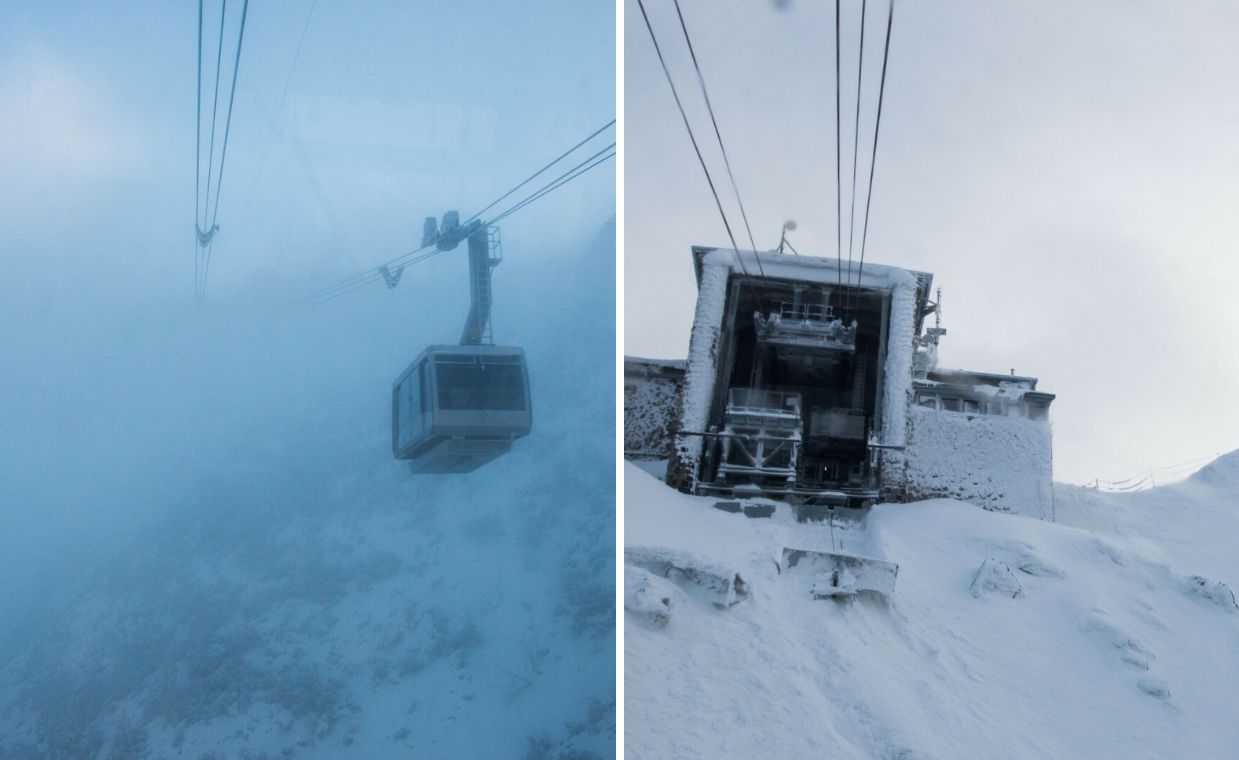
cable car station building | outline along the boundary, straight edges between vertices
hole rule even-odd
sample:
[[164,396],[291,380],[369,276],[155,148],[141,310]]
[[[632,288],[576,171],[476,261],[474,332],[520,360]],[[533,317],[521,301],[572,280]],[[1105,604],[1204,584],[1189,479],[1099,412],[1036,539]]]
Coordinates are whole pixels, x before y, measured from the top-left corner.
[[[699,293],[684,373],[634,357],[626,360],[626,425],[640,421],[638,456],[648,457],[650,417],[666,416],[667,482],[686,492],[734,497],[762,495],[804,504],[867,506],[878,501],[908,501],[939,497],[959,498],[989,509],[1053,520],[1049,407],[1055,396],[1037,390],[1037,378],[937,368],[937,347],[946,330],[924,323],[939,307],[931,298],[932,274],[873,264],[839,266],[836,260],[762,252],[695,247],[692,253]],[[667,388],[675,388],[679,403],[666,404]],[[658,399],[659,408],[642,408],[647,399]],[[652,383],[660,384],[659,392],[641,390]]]

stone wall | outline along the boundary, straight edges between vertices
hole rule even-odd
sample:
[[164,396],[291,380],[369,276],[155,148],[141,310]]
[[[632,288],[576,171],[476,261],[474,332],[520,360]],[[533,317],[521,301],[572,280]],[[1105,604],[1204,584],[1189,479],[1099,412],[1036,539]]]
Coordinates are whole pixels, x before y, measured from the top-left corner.
[[669,458],[680,411],[685,369],[685,361],[653,360],[626,356],[624,368],[624,453],[626,457],[636,459],[665,459]]

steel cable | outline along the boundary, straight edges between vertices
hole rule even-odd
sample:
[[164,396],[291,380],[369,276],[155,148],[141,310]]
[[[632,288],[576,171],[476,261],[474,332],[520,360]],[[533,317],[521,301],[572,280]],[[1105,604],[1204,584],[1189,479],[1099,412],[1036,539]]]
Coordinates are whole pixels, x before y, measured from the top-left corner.
[[836,106],[835,112],[836,120],[836,220],[837,242],[837,275],[838,287],[842,297],[842,276],[841,213],[841,90],[840,11],[841,4],[840,0],[835,0],[835,66]]
[[[725,165],[729,180],[733,189],[751,247],[756,256],[757,248],[737,184],[708,93],[706,83],[692,44],[681,9],[679,0],[673,0],[690,56],[697,76],[700,87],[720,149]],[[765,278],[764,268],[758,256],[757,263],[760,275]]]
[[292,64],[285,82],[269,132],[261,155],[260,160],[237,227],[238,231],[244,229],[257,185],[260,179],[274,134],[280,119],[290,85],[297,67],[306,36],[317,4],[317,0],[312,0],[295,52]]
[[854,126],[854,139],[851,187],[851,205],[849,217],[849,240],[848,275],[847,279],[850,285],[853,256],[854,228],[859,137],[859,123],[863,77],[863,57],[867,0],[862,0],[861,13],[860,34],[857,70],[857,79],[856,102]]
[[858,289],[863,278],[863,271],[866,249],[874,175],[884,95],[885,82],[887,73],[895,0],[890,0],[880,81],[879,95],[876,115],[869,177],[862,235],[862,243],[857,284]]
[[542,167],[528,177],[484,207],[464,222],[466,224],[478,218],[484,213],[502,201],[575,151],[582,146],[607,129],[616,124],[617,120],[613,119]]
[[747,277],[748,273],[738,249],[735,238],[722,206],[720,198],[692,129],[682,102],[676,88],[647,12],[643,0],[637,0],[645,25],[650,36],[663,71],[699,162],[708,184],[737,260],[743,272]]
[[[406,267],[420,262],[444,252],[430,245],[426,245],[390,260],[379,266],[353,276],[331,286],[294,300],[290,305],[293,311],[299,311],[326,303],[359,288],[381,279],[383,267]],[[513,214],[587,172],[616,155],[616,143],[612,144],[586,158],[559,176],[551,180],[492,219],[488,224],[493,224]],[[475,214],[469,221],[477,219]]]
[[[244,0],[234,64],[226,121],[226,125],[219,169],[219,174],[216,184],[216,191],[210,229],[214,229],[217,219],[218,208],[230,131],[231,120],[235,96],[237,79],[246,23],[249,0]],[[204,264],[202,280],[202,294],[205,294],[206,285],[211,261],[212,245],[208,247],[206,259]]]

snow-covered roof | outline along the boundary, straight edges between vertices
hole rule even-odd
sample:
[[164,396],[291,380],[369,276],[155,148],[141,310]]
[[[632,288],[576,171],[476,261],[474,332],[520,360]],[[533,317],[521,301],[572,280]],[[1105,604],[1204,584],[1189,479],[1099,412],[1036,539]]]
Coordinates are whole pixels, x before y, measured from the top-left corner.
[[839,282],[858,284],[861,288],[888,291],[901,284],[914,284],[917,290],[916,333],[920,332],[922,318],[929,313],[928,296],[932,286],[933,274],[925,272],[869,262],[865,263],[862,271],[858,261],[842,262],[835,258],[796,255],[771,251],[738,250],[693,245],[692,252],[696,278],[699,285],[706,262],[728,266],[733,272],[783,281],[813,282],[827,285]]
[[641,374],[647,375],[682,376],[686,369],[687,361],[682,359],[657,359],[625,355],[624,360],[625,375]]
[[935,368],[928,373],[928,379],[937,382],[974,385],[981,384],[997,386],[1001,383],[1020,383],[1027,384],[1031,390],[1036,390],[1038,378],[1029,376],[1020,376],[1013,374],[993,373],[959,369]]
[[[838,259],[780,253],[776,251],[760,251],[694,246],[692,250],[696,274],[699,282],[704,259],[708,256],[720,263],[727,263],[734,271],[752,274],[763,273],[767,278],[828,283],[838,282],[840,275],[840,263]],[[932,282],[933,274],[893,266],[866,262],[862,273],[858,261],[852,261],[850,271],[848,262],[842,262],[843,280],[847,282],[849,272],[853,282],[861,275],[860,287],[886,289],[910,277],[927,285]]]

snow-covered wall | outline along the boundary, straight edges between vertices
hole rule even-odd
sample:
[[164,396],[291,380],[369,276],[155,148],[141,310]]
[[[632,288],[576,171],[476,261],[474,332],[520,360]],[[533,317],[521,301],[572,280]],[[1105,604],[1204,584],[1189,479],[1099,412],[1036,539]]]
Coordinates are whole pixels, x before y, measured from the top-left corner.
[[[678,430],[694,432],[704,431],[707,425],[712,395],[717,372],[718,345],[725,308],[727,287],[734,254],[726,251],[714,251],[703,258],[693,327],[690,340],[681,411]],[[701,436],[679,436],[673,446],[667,477],[668,483],[682,490],[689,491],[695,486],[703,445]]]
[[[881,442],[886,446],[899,447],[906,445],[908,431],[908,411],[911,388],[917,301],[916,295],[917,281],[910,273],[895,270],[896,277],[892,288],[884,373]],[[899,493],[904,489],[907,467],[906,456],[897,448],[883,450],[882,459],[881,487],[884,499]]]
[[624,384],[624,452],[626,457],[664,459],[669,456],[672,444],[672,433],[676,428],[684,382],[684,362],[654,360],[626,357]]
[[974,414],[936,410],[913,406],[908,413],[909,438],[904,455],[906,470],[906,501],[943,497],[963,500],[992,511],[1007,512],[1047,520],[1053,520],[1051,433],[1049,423],[1017,416]]

